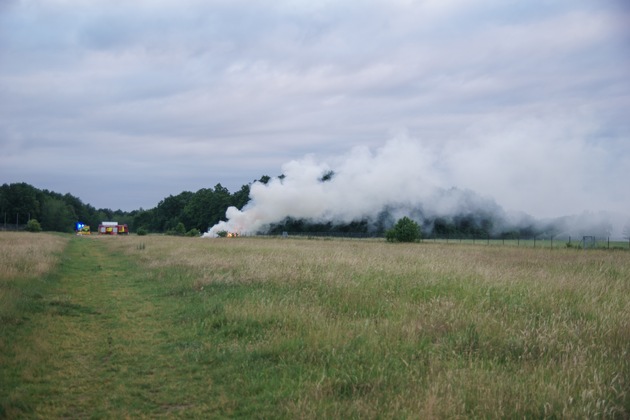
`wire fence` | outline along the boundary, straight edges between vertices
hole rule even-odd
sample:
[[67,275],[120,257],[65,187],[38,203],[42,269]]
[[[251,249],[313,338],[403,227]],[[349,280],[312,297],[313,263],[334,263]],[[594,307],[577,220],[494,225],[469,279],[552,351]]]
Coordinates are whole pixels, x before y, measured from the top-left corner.
[[0,224],[0,231],[23,231],[25,230],[27,225],[25,224],[20,225],[18,224]]
[[630,249],[630,239],[627,240],[601,236],[540,236],[521,238],[497,238],[488,236],[484,238],[480,237],[471,238],[457,237],[446,237],[430,236],[421,239],[421,242],[446,243],[455,243],[494,246],[508,246],[538,248],[567,248],[590,249]]
[[[580,236],[558,235],[543,235],[528,237],[520,237],[466,236],[439,236],[430,235],[420,238],[421,243],[467,244],[472,245],[501,246],[506,246],[536,248],[548,248],[552,249],[559,248],[596,249],[630,249],[630,239],[614,238],[607,236],[600,236],[584,235]],[[324,232],[283,232],[280,236],[284,237],[331,238],[354,238],[358,239],[365,238],[384,238],[383,235],[361,232],[343,232],[328,231]],[[276,234],[268,236],[279,236]]]

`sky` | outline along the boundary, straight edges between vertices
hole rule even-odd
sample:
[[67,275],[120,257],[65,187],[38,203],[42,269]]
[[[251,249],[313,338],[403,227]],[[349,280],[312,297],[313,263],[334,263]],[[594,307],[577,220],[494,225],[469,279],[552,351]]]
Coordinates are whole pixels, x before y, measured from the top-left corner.
[[[337,169],[353,161],[374,164],[386,151],[393,159],[382,162],[383,180],[395,185],[397,179],[444,188],[457,187],[490,198],[507,210],[548,217],[604,210],[630,216],[630,7],[624,0],[368,0],[362,1],[150,0],[126,1],[106,0],[0,0],[0,183],[25,182],[42,189],[71,194],[98,208],[130,210],[154,208],[166,196],[222,185],[233,192],[264,175],[275,176],[304,162],[316,162],[315,167]],[[407,178],[404,168],[423,167]]]

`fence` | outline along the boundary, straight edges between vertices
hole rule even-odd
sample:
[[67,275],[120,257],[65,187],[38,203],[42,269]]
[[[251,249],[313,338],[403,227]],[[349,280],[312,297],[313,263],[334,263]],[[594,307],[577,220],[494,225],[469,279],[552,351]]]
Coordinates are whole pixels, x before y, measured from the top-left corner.
[[[580,237],[561,235],[555,236],[547,235],[543,235],[521,238],[484,236],[486,237],[476,236],[461,237],[457,236],[436,236],[430,235],[422,238],[419,242],[426,243],[464,244],[496,246],[508,246],[538,248],[566,248],[589,249],[630,249],[630,238],[626,240],[617,238],[590,236],[578,236]],[[283,232],[282,237],[296,237],[323,238],[327,237],[336,238],[383,238],[382,234],[358,232],[349,232],[328,231],[324,232]]]
[[13,224],[3,224],[5,225],[0,224],[0,231],[22,231],[26,229],[26,225],[24,224],[19,225]]
[[[325,238],[323,237],[342,238],[382,238],[383,236],[375,233],[355,232],[329,231],[323,232],[283,232],[282,236],[285,237],[289,236],[310,237],[318,237]],[[268,235],[271,236],[277,236],[275,235]]]
[[422,238],[421,242],[450,243],[455,243],[485,245],[525,247],[538,248],[567,248],[590,249],[630,249],[630,239],[626,240],[607,237],[585,236],[578,237],[564,236],[538,236],[522,238],[498,238],[489,236],[485,237],[470,237],[466,238],[460,237],[448,237],[430,236]]

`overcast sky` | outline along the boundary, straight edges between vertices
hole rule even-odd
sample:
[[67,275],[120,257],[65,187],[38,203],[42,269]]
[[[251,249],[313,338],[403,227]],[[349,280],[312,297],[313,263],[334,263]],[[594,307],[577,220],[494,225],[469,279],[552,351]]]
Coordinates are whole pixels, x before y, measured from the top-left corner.
[[148,0],[144,1],[58,0],[0,0],[0,183],[27,182],[36,187],[74,195],[97,207],[128,210],[151,208],[167,195],[222,185],[233,191],[263,175],[279,176],[285,163],[306,157],[320,161],[356,154],[356,147],[366,147],[375,154],[391,140],[415,143],[424,156],[407,156],[401,148],[401,166],[423,161],[430,181],[444,188],[458,186],[492,198],[505,209],[523,211],[539,217],[603,210],[630,214],[630,8],[624,0],[372,0],[360,1]]

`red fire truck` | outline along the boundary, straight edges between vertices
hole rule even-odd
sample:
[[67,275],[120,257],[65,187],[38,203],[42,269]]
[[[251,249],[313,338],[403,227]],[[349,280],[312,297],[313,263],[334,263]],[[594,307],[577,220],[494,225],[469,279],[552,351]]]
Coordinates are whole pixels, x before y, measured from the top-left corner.
[[103,221],[98,228],[98,233],[101,234],[113,235],[124,234],[129,234],[129,230],[127,224],[118,224],[118,222],[113,222]]

